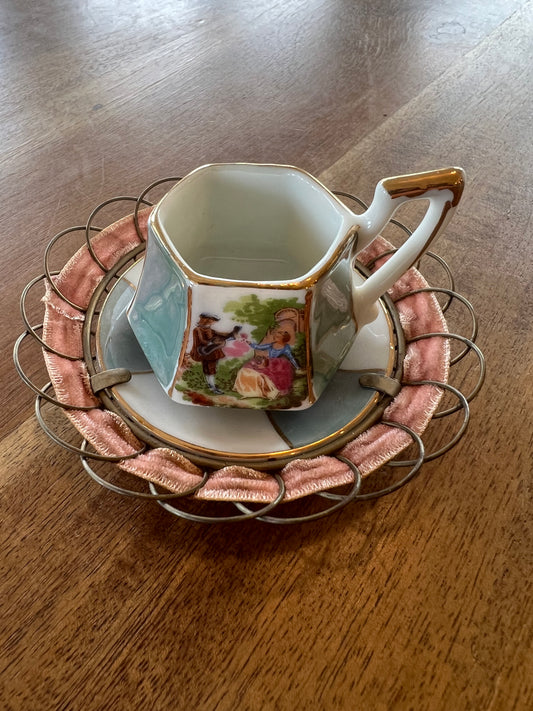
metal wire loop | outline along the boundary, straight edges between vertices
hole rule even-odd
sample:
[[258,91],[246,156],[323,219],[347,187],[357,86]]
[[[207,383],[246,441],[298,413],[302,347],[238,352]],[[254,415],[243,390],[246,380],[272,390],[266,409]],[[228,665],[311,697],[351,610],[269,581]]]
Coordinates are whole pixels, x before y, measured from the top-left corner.
[[413,441],[418,447],[419,452],[417,458],[413,460],[392,460],[386,463],[386,466],[399,467],[411,466],[410,471],[398,481],[388,486],[378,490],[360,494],[355,498],[360,501],[375,499],[389,494],[399,489],[413,479],[420,470],[424,462],[425,448],[422,439],[414,430],[400,422],[388,421],[383,420],[381,424],[403,430],[411,437]]
[[[426,287],[407,292],[399,296],[395,301],[395,304],[408,297],[421,293],[430,293],[434,292],[447,294],[449,297],[447,304],[450,305],[454,299],[459,300],[462,304],[466,306],[470,314],[472,321],[472,330],[469,339],[470,342],[475,342],[478,332],[478,323],[473,306],[467,299],[460,294],[450,289],[435,287]],[[450,360],[450,366],[454,365],[467,355],[471,347],[467,345],[457,356]]]
[[[362,475],[359,469],[355,463],[341,455],[337,454],[336,457],[337,459],[347,465],[351,470],[354,475],[356,481],[359,480],[359,485],[358,490],[362,484]],[[327,491],[317,492],[317,495],[323,498],[338,501],[344,501],[346,498],[346,496],[342,494],[337,494],[333,492]],[[353,495],[357,495],[358,491],[357,492]]]
[[[469,350],[474,351],[479,361],[479,365],[480,371],[476,385],[467,396],[463,396],[467,402],[471,402],[480,390],[485,379],[486,371],[485,359],[479,347],[474,342],[467,338],[458,334],[443,332],[435,332],[431,333],[421,334],[410,339],[410,343],[435,337],[439,337],[457,340],[467,345]],[[434,419],[447,416],[456,412],[462,407],[459,403],[457,406],[438,412],[433,415]],[[403,385],[410,385],[416,383],[407,382]],[[437,382],[438,385],[443,385]]]
[[145,205],[152,206],[153,202],[145,201],[144,199],[151,190],[161,184],[168,182],[178,182],[183,178],[179,177],[167,177],[155,181],[142,191],[142,192],[137,199],[134,212],[134,223],[137,234],[140,240],[144,242],[146,241],[145,236],[142,234],[139,223],[138,216],[139,208],[142,201]]
[[[191,521],[201,523],[228,523],[252,519],[266,520],[262,516],[275,508],[281,501],[285,494],[285,485],[281,475],[274,473],[270,475],[278,481],[279,489],[278,494],[274,500],[265,506],[255,511],[247,509],[243,515],[229,516],[208,516],[196,514],[186,511],[180,509],[175,506],[164,501],[158,501],[159,505],[169,512],[181,518]],[[153,483],[149,482],[150,491],[158,493]]]
[[[354,475],[354,483],[349,493],[345,496],[324,492],[320,492],[319,496],[337,501],[330,507],[315,513],[296,517],[283,517],[262,515],[257,517],[262,522],[277,524],[296,524],[308,522],[320,519],[344,507],[349,503],[356,499],[362,483],[362,476],[357,466],[349,460],[338,455],[337,458],[348,466],[352,471]],[[240,502],[234,502],[234,504],[239,510],[247,512],[251,510]]]
[[115,493],[133,498],[146,499],[157,501],[175,499],[193,495],[199,489],[204,486],[209,477],[209,472],[204,472],[203,476],[199,482],[187,490],[181,493],[156,493],[142,492],[121,487],[108,481],[95,472],[87,460],[86,449],[88,443],[85,438],[82,443],[80,457],[84,470],[90,475],[92,479],[103,487]]
[[367,210],[368,206],[363,200],[353,195],[343,191],[333,191],[334,194],[339,197],[344,197],[352,200],[358,204],[363,210]]
[[[410,385],[433,385],[446,390],[454,394],[459,399],[459,405],[452,411],[455,412],[462,408],[464,412],[463,421],[460,427],[452,439],[448,443],[437,450],[424,456],[424,462],[431,461],[438,458],[451,449],[460,440],[467,428],[470,418],[470,408],[466,397],[456,388],[448,384],[433,380],[421,380],[410,383]],[[440,416],[438,412],[434,417]]]
[[[76,361],[82,358],[78,356],[73,356],[62,352],[52,347],[48,344],[37,334],[37,330],[42,330],[44,324],[39,324],[34,326],[30,324],[26,310],[26,299],[28,294],[32,287],[36,285],[40,281],[47,280],[47,276],[43,273],[29,282],[24,289],[20,298],[20,310],[22,318],[28,332],[45,350],[68,360]],[[54,276],[60,272],[53,272]]]
[[398,250],[398,248],[393,248],[380,253],[364,265],[368,268],[366,269],[372,270],[375,266],[378,261],[383,258],[387,256],[395,254]]
[[[137,210],[137,205],[145,201],[135,196],[116,196],[118,197],[111,198],[99,204],[91,213],[87,221],[85,228],[86,243],[91,256],[96,263],[105,273],[109,269],[103,264],[94,251],[90,237],[90,230],[94,229],[91,224],[93,219],[102,209],[108,205],[116,202],[125,201],[135,202]],[[149,206],[151,204],[147,202],[145,204]]]
[[[95,409],[99,406],[80,406],[62,402],[46,394],[45,389],[48,390],[52,383],[48,383],[44,388],[38,388],[24,371],[20,363],[19,353],[20,347],[26,337],[32,335],[30,331],[24,331],[17,339],[14,345],[13,354],[13,359],[15,367],[19,375],[25,384],[39,396],[56,406],[66,410],[81,410],[86,411]],[[32,327],[36,330],[43,327],[42,325]]]
[[[58,436],[45,421],[42,412],[42,400],[48,400],[46,392],[52,385],[51,381],[43,387],[43,391],[37,395],[35,403],[35,413],[40,426],[51,439],[65,449],[73,453],[90,457],[95,460],[104,461],[115,463],[128,459],[132,459],[143,453],[147,448],[144,443],[141,449],[127,455],[105,455],[95,452],[89,452],[67,442]],[[79,410],[83,408],[75,408]]]
[[[424,257],[429,257],[438,262],[445,272],[449,281],[448,289],[455,294],[455,281],[453,275],[449,266],[445,260],[434,252],[428,251],[423,254],[417,262],[415,266],[420,271],[421,267],[421,263]],[[451,295],[441,307],[442,312],[445,314],[454,299]]]
[[[52,278],[52,274],[49,267],[49,258],[51,250],[55,243],[65,235],[78,231],[86,232],[86,225],[85,225],[68,228],[58,233],[53,237],[45,248],[44,257],[44,271],[52,289],[60,298],[75,309],[83,313],[85,312],[85,308],[69,300],[59,289]],[[101,228],[90,227],[94,231],[101,231]]]

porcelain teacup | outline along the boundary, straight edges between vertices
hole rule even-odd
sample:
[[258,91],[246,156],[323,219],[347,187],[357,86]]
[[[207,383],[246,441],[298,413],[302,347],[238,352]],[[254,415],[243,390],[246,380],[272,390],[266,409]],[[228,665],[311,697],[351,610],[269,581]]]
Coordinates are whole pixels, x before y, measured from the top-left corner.
[[[418,260],[452,214],[463,192],[464,174],[459,167],[383,179],[378,183],[371,206],[362,214],[355,214],[320,182],[302,169],[280,165],[235,163],[206,165],[197,169],[177,183],[154,208],[149,216],[146,254],[141,278],[128,312],[129,323],[160,384],[172,399],[185,404],[261,409],[294,410],[309,408],[324,390],[354,342],[358,328],[372,320],[377,300]],[[428,199],[428,209],[415,231],[381,268],[365,280],[354,266],[356,255],[374,240],[399,206],[407,200]]]

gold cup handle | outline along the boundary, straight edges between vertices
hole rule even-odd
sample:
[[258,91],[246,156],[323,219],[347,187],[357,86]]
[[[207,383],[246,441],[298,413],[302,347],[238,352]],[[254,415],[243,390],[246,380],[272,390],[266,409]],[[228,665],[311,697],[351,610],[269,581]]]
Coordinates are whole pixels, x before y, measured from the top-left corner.
[[359,223],[357,248],[359,252],[372,242],[386,225],[399,206],[410,199],[427,199],[429,203],[428,208],[420,223],[413,233],[388,261],[384,264],[361,285],[354,288],[354,307],[357,321],[359,325],[370,320],[375,302],[421,257],[438,234],[451,217],[460,200],[464,187],[464,172],[461,168],[454,167],[439,170],[386,178],[377,185],[372,203],[366,212],[357,217]]

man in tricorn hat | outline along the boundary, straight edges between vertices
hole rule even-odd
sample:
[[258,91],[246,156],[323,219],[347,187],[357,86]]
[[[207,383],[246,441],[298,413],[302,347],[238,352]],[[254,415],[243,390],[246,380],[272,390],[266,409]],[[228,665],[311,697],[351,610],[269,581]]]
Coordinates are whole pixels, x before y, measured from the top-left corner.
[[235,326],[230,332],[224,333],[220,333],[213,328],[213,324],[220,320],[217,316],[204,312],[200,314],[198,322],[193,331],[193,344],[190,355],[192,359],[202,363],[202,367],[205,379],[210,390],[215,394],[223,394],[221,390],[215,385],[215,378],[218,361],[226,356],[222,348],[228,340],[234,339],[241,329],[241,326]]

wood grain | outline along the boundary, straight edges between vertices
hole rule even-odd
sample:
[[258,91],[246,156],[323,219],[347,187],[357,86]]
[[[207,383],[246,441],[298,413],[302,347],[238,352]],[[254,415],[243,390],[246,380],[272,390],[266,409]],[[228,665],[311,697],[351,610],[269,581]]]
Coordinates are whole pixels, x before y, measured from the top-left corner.
[[[484,7],[472,0],[421,3],[414,0],[341,3],[324,0],[158,3],[131,0],[118,4],[53,0],[45,4],[7,4],[0,23],[0,120],[2,128],[2,273],[0,459],[0,702],[6,710],[187,709],[322,709],[526,711],[533,706],[532,619],[533,527],[531,519],[533,456],[531,170],[531,69],[533,16],[531,2],[497,0]],[[461,207],[434,249],[450,263],[459,290],[474,303],[480,322],[479,342],[489,363],[486,385],[472,404],[472,419],[464,439],[446,456],[429,463],[409,486],[384,499],[357,504],[312,524],[278,527],[256,522],[207,526],[180,521],[155,505],[119,497],[95,485],[75,457],[47,439],[34,418],[32,396],[13,370],[11,350],[22,328],[17,303],[25,282],[41,272],[44,246],[57,231],[82,222],[98,202],[117,194],[136,194],[154,179],[221,159],[294,163],[320,176],[327,185],[369,198],[380,177],[453,163],[465,167],[469,181]],[[38,347],[24,347],[24,365],[40,385],[47,380]],[[430,434],[432,447],[444,443],[459,424],[456,416]],[[455,377],[468,384],[475,377],[475,359],[470,357]],[[75,436],[63,417],[50,415],[62,435]],[[43,319],[38,293],[32,300],[32,316]]]

